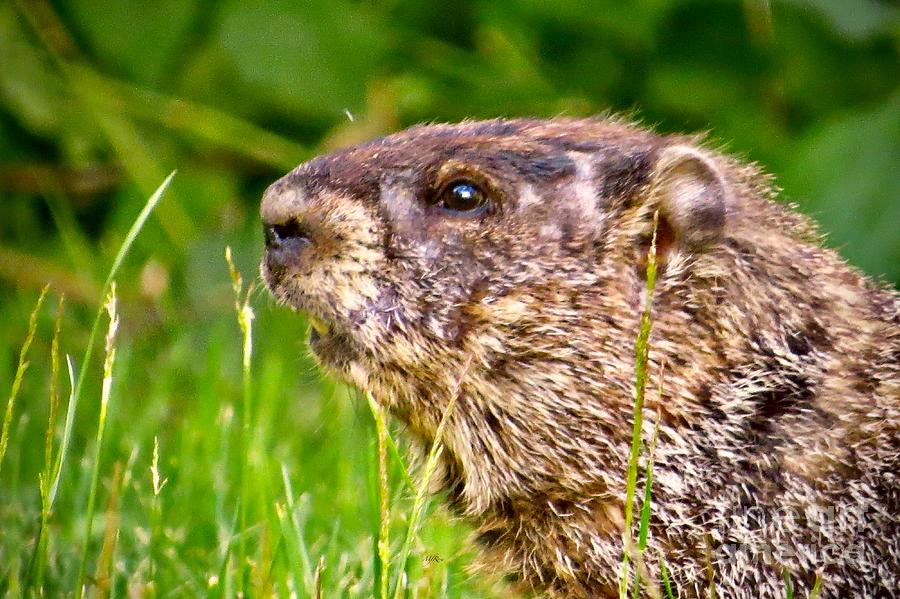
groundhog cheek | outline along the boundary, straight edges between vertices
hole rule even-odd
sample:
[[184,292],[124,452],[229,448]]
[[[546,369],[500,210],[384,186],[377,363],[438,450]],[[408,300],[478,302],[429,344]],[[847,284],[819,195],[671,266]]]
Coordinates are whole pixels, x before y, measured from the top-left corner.
[[331,294],[334,298],[334,306],[340,306],[341,312],[345,314],[355,311],[364,311],[378,298],[379,294],[378,290],[372,281],[367,278],[354,276],[344,279],[336,284]]

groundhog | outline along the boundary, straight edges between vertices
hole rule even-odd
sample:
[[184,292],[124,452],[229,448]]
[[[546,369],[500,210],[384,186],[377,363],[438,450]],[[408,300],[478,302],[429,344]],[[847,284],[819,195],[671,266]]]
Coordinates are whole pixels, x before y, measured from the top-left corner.
[[720,597],[784,597],[788,572],[797,597],[806,596],[821,573],[821,597],[887,597],[900,593],[900,293],[863,275],[823,245],[812,221],[776,200],[772,181],[757,168],[704,146],[700,137],[660,135],[615,118],[557,120],[497,120],[420,126],[304,162],[266,190],[261,209],[266,241],[262,273],[277,300],[309,315],[311,351],[326,372],[371,393],[427,447],[451,399],[456,398],[443,433],[441,486],[452,509],[474,523],[483,560],[528,593],[557,597],[617,597],[623,550],[625,479],[632,433],[636,338],[646,294],[647,254],[656,215],[658,277],[653,298],[649,370],[652,376],[645,407],[644,440],[658,427],[654,456],[649,544],[643,563],[646,594],[660,588],[662,560],[679,597],[707,596],[712,584]]

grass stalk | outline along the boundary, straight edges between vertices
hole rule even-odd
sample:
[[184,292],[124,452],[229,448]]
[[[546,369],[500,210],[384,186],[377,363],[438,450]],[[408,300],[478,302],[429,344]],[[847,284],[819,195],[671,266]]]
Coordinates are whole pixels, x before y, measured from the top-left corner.
[[159,540],[161,536],[162,517],[161,493],[168,479],[161,476],[159,468],[159,441],[158,436],[154,436],[154,442],[150,470],[153,495],[152,506],[152,514],[153,520],[151,524],[147,583],[147,588],[155,587],[156,559],[159,549]]
[[786,599],[794,599],[794,592],[791,574],[787,567],[782,567],[782,576],[785,583],[785,587]]
[[[82,361],[81,370],[73,387],[70,397],[63,440],[54,468],[55,475],[53,484],[51,488],[51,507],[55,500],[63,465],[67,452],[75,412],[93,355],[96,337],[105,308],[101,306],[96,315],[91,328]],[[127,233],[114,259],[101,292],[101,297],[108,297],[116,275],[135,240],[149,217],[161,199],[176,174],[174,170],[149,198]],[[70,358],[66,356],[71,379],[75,370]]]
[[[236,507],[228,505],[228,499],[227,490],[215,487],[216,495],[215,517],[219,539],[220,558],[217,573],[207,582],[210,589],[209,597],[220,597],[231,596],[230,566],[232,559],[235,531],[237,525],[238,513]],[[228,403],[220,406],[218,419],[219,457],[221,476],[227,476],[229,458],[232,450],[230,433],[234,419],[234,410],[232,404]],[[225,514],[228,507],[232,508],[230,514]]]
[[464,364],[454,391],[438,425],[419,485],[417,487],[413,502],[409,523],[400,553],[399,565],[394,588],[393,599],[399,599],[401,595],[403,575],[413,539],[418,529],[426,501],[427,490],[432,476],[437,468],[439,458],[443,450],[442,436],[443,432],[452,413],[461,390],[462,385],[471,363],[471,356]]
[[649,520],[651,508],[653,473],[653,462],[656,442],[658,437],[658,419],[654,431],[654,435],[651,441],[645,472],[645,479],[644,494],[641,509],[640,527],[639,532],[638,548],[642,552],[646,549],[647,545],[649,530]]
[[322,584],[322,573],[324,569],[324,555],[319,560],[314,575],[314,590],[313,597],[316,599],[322,599],[323,595]]
[[652,327],[651,309],[657,271],[656,250],[657,232],[659,215],[657,211],[653,218],[653,229],[646,270],[646,292],[644,308],[641,316],[639,333],[636,341],[635,384],[635,394],[633,416],[632,442],[626,476],[625,520],[623,535],[624,547],[622,565],[622,578],[620,582],[620,598],[627,597],[629,573],[629,556],[634,544],[632,530],[634,498],[637,484],[638,464],[642,442],[641,438],[644,400],[647,377],[647,367],[649,352],[649,338]]
[[713,543],[711,534],[707,532],[704,535],[705,547],[704,547],[708,585],[708,595],[709,599],[717,599],[718,595],[715,583],[715,572],[713,568],[712,549]]
[[660,556],[660,564],[661,576],[663,584],[667,599],[675,599],[676,597],[668,575],[667,563],[664,556]]
[[[75,412],[91,362],[101,319],[107,306],[103,306],[97,313],[92,325],[82,362],[82,366],[70,398],[63,442],[54,468],[55,476],[51,491],[51,507],[55,500],[66,455]],[[114,279],[137,237],[150,215],[158,204],[175,175],[174,170],[150,197],[128,231],[115,257],[102,290],[103,297],[109,298],[114,284]],[[85,537],[81,563],[79,567],[78,584],[76,590],[76,598],[80,599],[83,595],[86,567],[87,549],[90,539],[90,524]],[[72,363],[67,356],[70,378],[75,373]],[[93,490],[88,501],[95,500],[95,490]],[[95,463],[94,475],[99,476],[97,469],[99,465]],[[92,513],[88,513],[88,523],[92,522]],[[105,408],[101,404],[101,413]]]
[[29,572],[26,589],[37,588],[39,594],[43,592],[43,579],[48,556],[48,526],[51,513],[50,497],[53,463],[53,449],[59,403],[59,343],[63,310],[65,300],[64,296],[60,296],[55,317],[54,332],[51,344],[51,372],[49,392],[48,421],[45,437],[45,454],[44,467],[39,476],[39,487],[41,503],[41,514],[37,540],[29,567]]
[[106,337],[100,408],[98,418],[98,425],[94,450],[93,463],[86,515],[86,528],[81,551],[81,558],[78,573],[78,585],[76,591],[76,597],[80,598],[84,593],[85,580],[96,502],[103,442],[113,378],[112,376],[116,352],[115,342],[119,324],[115,283],[110,285],[110,291],[104,306],[109,318],[109,325]]
[[121,493],[123,477],[123,468],[121,462],[117,461],[114,465],[110,485],[110,494],[107,504],[103,541],[98,559],[94,577],[96,588],[96,597],[103,599],[110,597],[113,591],[115,569],[114,564],[116,548],[119,534],[120,517],[119,510],[119,501]]
[[388,432],[386,439],[387,439],[387,447],[394,461],[393,463],[399,471],[402,479],[407,488],[410,493],[415,493],[416,485],[404,463],[398,447],[392,435]]
[[36,333],[38,312],[42,306],[48,291],[48,286],[45,286],[42,291],[30,316],[27,334],[19,354],[18,363],[2,424],[2,430],[0,430],[0,469],[8,447],[9,432],[13,417],[16,400],[23,381],[25,372],[28,367],[27,355]]
[[377,450],[379,481],[379,518],[380,526],[378,535],[377,552],[380,564],[379,598],[386,599],[388,595],[389,583],[390,548],[389,537],[390,520],[389,505],[389,491],[387,453],[387,431],[386,418],[383,409],[375,400],[371,393],[366,393],[367,399],[375,421],[377,437]]
[[74,364],[70,356],[66,354],[66,362],[69,385],[69,394],[62,438],[59,449],[53,464],[49,496],[49,510],[52,515],[58,491],[62,473],[62,468],[67,455],[72,434],[75,413],[77,408],[76,384],[76,374]]
[[[641,507],[638,544],[637,550],[642,562],[647,547],[649,532],[649,523],[652,501],[653,466],[654,464],[656,443],[658,438],[661,416],[658,410],[655,423],[653,436],[650,443],[645,469],[645,473],[643,499]],[[662,396],[664,364],[659,369],[657,393],[657,403],[661,406]],[[637,597],[640,589],[641,571],[636,569],[633,596]]]
[[297,507],[295,503],[292,487],[286,466],[281,463],[281,470],[285,493],[286,502],[284,508],[276,503],[276,511],[281,525],[289,562],[288,567],[295,579],[296,592],[305,586],[309,595],[313,593],[314,582],[310,556],[303,535],[303,528],[296,517]]
[[817,599],[821,591],[822,580],[822,576],[821,572],[817,572],[813,587],[810,592],[809,599]]
[[234,265],[231,248],[226,246],[225,255],[233,285],[238,322],[243,337],[242,352],[242,386],[241,439],[242,458],[240,475],[239,520],[237,563],[238,567],[238,588],[242,591],[246,591],[245,576],[247,561],[246,533],[247,527],[247,511],[250,493],[249,484],[252,414],[252,377],[251,373],[252,353],[252,324],[254,314],[249,302],[254,286],[250,284],[244,294],[242,277]]
[[[653,436],[650,443],[645,470],[644,488],[640,516],[639,534],[637,550],[642,562],[642,558],[647,547],[649,532],[649,523],[652,501],[653,464],[654,462],[656,442],[658,438],[659,424],[659,415],[657,415]],[[633,592],[633,597],[636,599],[639,595],[641,580],[641,570],[636,568]],[[661,383],[662,379],[660,374],[659,396],[661,397],[662,384]]]

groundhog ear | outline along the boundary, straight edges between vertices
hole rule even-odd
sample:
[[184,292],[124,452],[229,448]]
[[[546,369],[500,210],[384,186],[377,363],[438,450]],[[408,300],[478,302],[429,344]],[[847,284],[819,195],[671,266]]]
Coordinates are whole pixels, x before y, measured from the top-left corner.
[[[696,148],[678,145],[665,148],[658,157],[651,180],[649,207],[660,212],[660,221],[658,237],[669,236],[668,244],[692,252],[702,251],[717,243],[723,236],[726,217],[727,185],[721,172],[712,159]],[[674,247],[659,247],[663,252]]]

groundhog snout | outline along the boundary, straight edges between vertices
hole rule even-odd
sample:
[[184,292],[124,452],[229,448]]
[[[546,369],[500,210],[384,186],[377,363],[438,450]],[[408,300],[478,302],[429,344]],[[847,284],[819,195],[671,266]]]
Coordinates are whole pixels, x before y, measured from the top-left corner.
[[275,264],[281,266],[286,266],[299,260],[302,253],[312,242],[308,229],[298,219],[293,219],[283,224],[276,224],[270,225],[264,224],[263,229],[268,259]]
[[307,206],[306,200],[296,187],[288,184],[282,179],[271,186],[265,193],[260,212],[266,249],[266,262],[272,270],[283,270],[299,263],[305,250],[312,245],[311,227],[304,216]]

